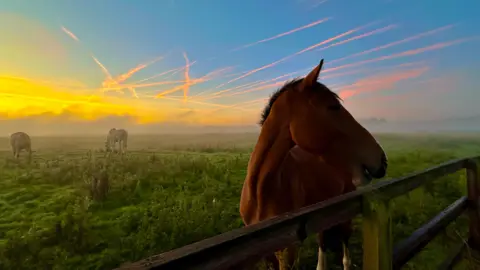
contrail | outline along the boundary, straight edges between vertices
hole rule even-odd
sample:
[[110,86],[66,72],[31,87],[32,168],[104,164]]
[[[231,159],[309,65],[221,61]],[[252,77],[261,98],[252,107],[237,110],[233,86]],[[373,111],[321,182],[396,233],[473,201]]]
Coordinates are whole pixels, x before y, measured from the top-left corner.
[[[229,108],[230,106],[231,105],[227,105],[212,103],[208,103],[199,101],[189,100],[187,101],[190,103],[202,105],[218,107],[225,108]],[[153,98],[160,99],[164,99],[176,101],[182,102],[184,100],[181,98],[175,98],[163,96],[159,97],[155,97]]]
[[[406,51],[399,53],[394,54],[365,60],[335,67],[329,68],[322,70],[322,74],[351,67],[354,67],[366,64],[371,63],[407,56],[419,54],[425,52],[439,49],[457,44],[463,43],[468,41],[475,40],[480,38],[480,36],[475,36],[473,37],[464,38],[446,42],[438,43],[433,45],[411,50]],[[312,70],[315,66],[309,67],[298,71],[305,71]],[[345,58],[341,58],[329,61],[329,63],[336,62],[340,59],[344,59]]]
[[224,92],[228,92],[233,90],[246,87],[259,82],[263,82],[261,80],[257,80],[257,81],[252,82],[234,87],[218,91],[210,94],[205,97],[201,97],[201,96],[206,94],[208,92],[213,91],[211,90],[212,89],[203,91],[195,95],[195,97],[200,97],[202,100],[208,98],[208,97],[217,95]]
[[156,58],[151,61],[147,63],[143,63],[138,65],[134,68],[131,69],[127,72],[116,77],[115,79],[117,83],[123,82],[132,76],[137,72],[163,59],[164,57],[162,56],[157,58]]
[[[255,104],[260,102],[264,102],[268,100],[268,98],[261,98],[253,100],[238,103],[229,105],[226,105],[229,107],[216,108],[209,112],[209,114],[212,114],[221,110],[235,108],[245,110],[245,107],[247,107]],[[244,106],[241,106],[242,105]],[[239,107],[240,106],[242,107]]]
[[294,57],[301,54],[314,49],[318,47],[331,42],[338,39],[351,34],[359,30],[377,22],[373,22],[363,26],[358,27],[323,41],[306,48],[291,55],[285,57],[281,59],[248,72],[243,75],[233,79],[223,84],[216,87],[217,88],[233,82],[251,75],[257,72],[274,66],[285,61]]
[[[118,84],[106,67],[91,53],[90,54],[90,55],[96,64],[100,67],[106,78],[102,83],[102,85],[103,89],[100,89],[103,93],[111,89],[107,89],[108,87],[113,85]],[[78,42],[80,42],[80,41],[77,36],[65,27],[61,25],[61,30],[66,34],[73,39]],[[89,99],[93,98],[94,95],[91,95]],[[119,88],[116,92],[121,92]]]
[[332,71],[361,65],[365,64],[370,63],[397,58],[419,54],[424,52],[436,50],[451,46],[457,44],[463,43],[475,39],[479,39],[479,37],[471,37],[467,38],[458,39],[453,41],[438,43],[433,45],[411,50],[406,51],[399,53],[394,54],[375,58],[344,65],[332,68],[325,69],[323,73]]
[[109,90],[116,90],[123,89],[131,87],[140,88],[150,87],[154,86],[165,85],[181,83],[185,83],[185,81],[183,80],[177,80],[175,81],[163,81],[151,83],[139,84],[115,84],[106,86],[105,88]]
[[307,29],[319,24],[327,21],[331,19],[331,17],[326,17],[328,18],[321,19],[306,25],[299,27],[283,33],[274,36],[269,38],[263,39],[259,41],[244,45],[231,50],[232,51],[236,51],[262,43],[276,39],[277,39],[281,37],[289,35],[302,30]]
[[110,80],[114,81],[114,78],[113,80],[112,76],[106,67],[92,54],[91,56],[96,63],[101,69],[105,76]]
[[329,63],[341,61],[351,58],[363,55],[370,54],[368,53],[379,51],[390,47],[408,42],[414,40],[427,36],[435,34],[439,32],[447,30],[452,28],[456,26],[457,25],[453,24],[445,26],[425,32],[400,40],[393,42],[374,48],[361,52],[346,56],[346,57],[341,58],[331,61]]
[[61,30],[73,39],[78,42],[79,42],[79,41],[78,37],[69,30],[63,26],[61,26]]
[[[293,72],[283,75],[279,76],[273,79],[262,81],[253,85],[248,85],[250,88],[240,92],[236,92],[231,94],[214,95],[208,96],[201,100],[207,100],[243,94],[251,92],[258,91],[280,86],[286,82],[277,82],[264,86],[259,85],[269,82],[275,81],[282,78],[295,73],[299,73],[301,71],[297,71]],[[367,70],[363,69],[352,70],[340,73],[336,73],[322,76],[322,79],[326,79],[336,77],[342,77],[342,76],[371,71],[378,70],[394,69],[402,67],[413,66],[423,64],[424,62],[419,61],[415,62],[405,63],[393,66],[376,68]],[[331,88],[334,86],[330,85],[329,87]],[[310,70],[311,68],[304,70]]]
[[156,97],[159,97],[184,89],[187,84],[189,86],[188,87],[201,83],[211,80],[213,76],[224,71],[228,69],[229,68],[221,68],[223,69],[216,70],[209,73],[199,78],[192,79],[188,76],[188,83],[186,80],[184,85],[182,85],[163,91],[162,92],[157,94]]
[[186,62],[185,69],[184,68],[185,83],[183,89],[183,93],[184,101],[187,99],[189,88],[191,81],[190,83],[189,66],[189,60],[185,52],[184,51],[183,55]]
[[[166,71],[152,76],[135,82],[133,84],[138,83],[153,79],[173,72],[177,72],[184,69],[186,67],[184,66],[181,67],[172,69]],[[195,63],[197,62],[195,61],[194,61],[190,63],[189,66],[190,67]]]
[[318,3],[313,4],[311,8],[315,8],[322,4],[323,4],[329,0],[321,0],[317,2]]
[[207,98],[209,99],[207,100],[213,99],[226,97],[238,95],[263,90],[281,86],[285,84],[285,82],[281,81],[282,82],[278,82],[265,85],[259,86],[245,90],[246,91],[237,92],[224,95],[220,95]]
[[293,72],[278,76],[274,78],[266,80],[260,80],[253,82],[230,88],[213,93],[210,95],[204,98],[202,98],[202,100],[206,100],[219,97],[220,96],[224,96],[222,94],[243,88],[248,87],[258,86],[266,83],[276,81],[300,72],[301,71],[295,71],[297,72]]
[[319,51],[323,50],[346,43],[359,39],[367,37],[373,35],[388,31],[397,27],[399,27],[397,25],[393,24],[382,28],[371,31],[370,32],[355,36],[351,38],[338,42],[335,43],[318,49],[315,51]]

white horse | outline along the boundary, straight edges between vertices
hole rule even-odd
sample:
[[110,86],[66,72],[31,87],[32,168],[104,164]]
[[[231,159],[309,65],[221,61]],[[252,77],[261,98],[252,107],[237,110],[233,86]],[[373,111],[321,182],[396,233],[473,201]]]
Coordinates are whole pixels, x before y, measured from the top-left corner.
[[121,153],[125,153],[127,147],[128,133],[126,130],[122,129],[118,129],[112,128],[107,135],[106,148],[107,151],[114,151],[116,143],[118,142],[119,146],[119,150]]
[[31,146],[31,140],[28,134],[27,134],[23,132],[17,132],[10,135],[10,143],[15,160],[19,158],[19,154],[21,150],[26,150],[28,153],[28,159],[30,162],[32,153]]

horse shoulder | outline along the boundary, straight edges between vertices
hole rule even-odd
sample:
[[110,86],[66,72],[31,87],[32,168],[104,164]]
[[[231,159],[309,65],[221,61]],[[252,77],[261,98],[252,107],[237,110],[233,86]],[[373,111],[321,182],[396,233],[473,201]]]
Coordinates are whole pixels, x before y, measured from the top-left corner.
[[[305,192],[304,185],[301,185],[300,176],[297,172],[298,166],[297,162],[290,152],[286,154],[278,170],[263,172],[260,174],[263,181],[250,181],[248,174],[242,193],[242,199],[241,206],[245,209],[241,212],[248,213],[246,217],[243,217],[247,224],[254,223],[298,208],[305,205],[304,196]],[[252,189],[246,187],[247,183],[256,182],[257,186]],[[257,194],[249,194],[249,190],[254,190]],[[254,196],[258,200],[253,200]]]
[[[289,187],[285,185],[288,182],[282,181],[281,172],[279,171],[267,171],[260,174],[262,176],[252,176],[247,173],[242,192],[240,204],[240,213],[245,224],[252,224],[260,221],[283,213],[287,211],[291,208],[291,204],[289,191]],[[257,177],[261,178],[261,181],[254,181],[253,177]],[[256,194],[251,194],[252,191]]]

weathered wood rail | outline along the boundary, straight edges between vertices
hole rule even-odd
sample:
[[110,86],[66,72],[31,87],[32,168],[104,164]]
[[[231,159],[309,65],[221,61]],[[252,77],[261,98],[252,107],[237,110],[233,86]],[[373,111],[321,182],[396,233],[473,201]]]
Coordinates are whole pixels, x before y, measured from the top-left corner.
[[[363,269],[372,270],[388,270],[399,269],[423,248],[451,222],[464,212],[468,211],[469,221],[469,231],[468,248],[480,251],[480,184],[477,167],[480,156],[450,161],[423,171],[401,178],[381,182],[335,198],[243,228],[238,229],[213,237],[127,265],[123,265],[119,269],[228,269],[247,259],[258,258],[293,243],[300,243],[309,235],[353,218],[359,214],[363,215]],[[406,193],[445,175],[456,172],[466,168],[467,188],[467,195],[460,198],[427,223],[417,230],[408,238],[393,246],[391,219],[389,211],[389,203],[393,198]],[[465,249],[465,244],[461,244],[456,252],[442,262],[440,269],[451,269],[458,261]]]

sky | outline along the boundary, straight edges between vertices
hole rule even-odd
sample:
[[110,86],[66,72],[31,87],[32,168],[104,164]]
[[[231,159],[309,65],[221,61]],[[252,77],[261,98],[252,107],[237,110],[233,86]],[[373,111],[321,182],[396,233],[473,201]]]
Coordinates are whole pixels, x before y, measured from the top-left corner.
[[390,121],[429,121],[480,116],[480,95],[475,76],[480,70],[480,55],[473,49],[480,45],[480,19],[474,11],[480,9],[480,2],[475,0],[364,0],[252,0],[236,1],[214,0],[164,0],[122,1],[116,0],[50,1],[4,0],[0,5],[0,118],[3,124],[2,132],[15,129],[82,132],[86,130],[128,126],[151,131],[157,128],[187,126],[252,126],[257,123],[262,109],[270,94],[292,78],[304,76],[324,57],[325,64],[319,79],[343,98],[345,107],[358,119],[384,118]]

